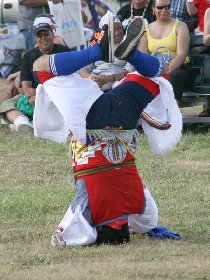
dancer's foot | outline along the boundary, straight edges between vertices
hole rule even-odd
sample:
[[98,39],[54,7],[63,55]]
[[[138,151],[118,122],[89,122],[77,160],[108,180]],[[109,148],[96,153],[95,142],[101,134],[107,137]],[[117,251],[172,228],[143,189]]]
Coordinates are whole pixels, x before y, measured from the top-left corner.
[[108,62],[113,62],[114,60],[114,26],[113,17],[110,17],[108,26],[106,23],[104,26],[103,26],[101,31],[94,34],[94,39],[90,42],[89,46],[96,44],[96,42],[99,46],[102,52],[103,56],[103,61]]
[[145,30],[144,21],[141,17],[134,19],[127,28],[125,37],[121,43],[117,46],[114,53],[115,57],[122,60],[126,60],[135,48],[143,35]]

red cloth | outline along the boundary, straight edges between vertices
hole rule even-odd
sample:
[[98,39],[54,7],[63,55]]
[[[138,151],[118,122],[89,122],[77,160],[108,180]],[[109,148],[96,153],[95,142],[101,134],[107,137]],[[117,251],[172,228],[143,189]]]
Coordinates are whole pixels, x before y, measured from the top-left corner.
[[[83,154],[78,152],[80,143],[76,142],[71,143],[73,146],[72,153],[74,164],[74,171],[88,170],[90,168],[113,165],[113,169],[100,172],[85,176],[78,176],[85,181],[87,188],[91,211],[92,219],[94,225],[116,218],[124,214],[140,214],[144,206],[144,194],[142,182],[135,165],[128,166],[124,166],[114,169],[115,165],[109,160],[109,155],[106,149],[112,142],[105,144],[101,144],[101,148],[92,153],[88,154],[88,149],[91,150],[90,147],[95,145],[94,141],[85,149],[80,146],[80,151],[83,150]],[[128,149],[126,155],[122,161],[122,163],[136,160],[135,159]],[[86,162],[78,165],[79,160],[83,157],[86,158]],[[115,228],[121,225],[113,225],[114,229]]]
[[105,224],[110,227],[118,230],[121,229],[122,226],[128,222],[128,219],[125,219],[121,220],[117,220],[108,224]]
[[148,90],[149,90],[151,94],[155,97],[160,93],[159,85],[150,79],[143,76],[138,75],[140,74],[135,74],[129,73],[131,74],[127,74],[126,78],[123,79],[122,83],[127,82],[129,81],[134,82],[144,87]]
[[205,12],[209,7],[210,9],[210,3],[206,0],[195,0],[194,2],[194,6],[198,9],[197,15],[198,13],[199,23],[199,27],[200,31],[204,32],[204,18]]
[[85,181],[87,188],[89,199],[93,224],[96,225],[105,221],[116,218],[124,214],[140,214],[143,208],[144,204],[144,198],[143,185],[140,177],[137,170],[136,166],[128,166],[117,169],[109,170],[87,176],[81,177]]
[[42,84],[48,80],[54,77],[55,77],[55,75],[45,72],[36,71],[36,74],[38,78],[40,83]]
[[[87,148],[84,144],[83,147],[86,147],[86,149],[81,149],[79,153],[79,149],[78,151],[79,146],[82,147],[80,143],[75,141],[73,141],[72,144],[72,164],[75,168],[75,171],[80,171],[96,167],[106,166],[113,165],[113,161],[112,163],[111,158],[110,156],[110,161],[104,156],[101,150],[108,146],[106,145],[108,144],[103,144],[101,145],[101,149],[100,151],[96,151],[94,156],[89,156],[88,159],[88,164],[78,164],[77,159],[78,161],[78,157],[81,158],[80,155],[81,157],[80,153],[88,152],[88,147],[93,146],[91,143]],[[135,160],[134,156],[129,152],[127,152],[123,162],[128,162],[134,160]]]

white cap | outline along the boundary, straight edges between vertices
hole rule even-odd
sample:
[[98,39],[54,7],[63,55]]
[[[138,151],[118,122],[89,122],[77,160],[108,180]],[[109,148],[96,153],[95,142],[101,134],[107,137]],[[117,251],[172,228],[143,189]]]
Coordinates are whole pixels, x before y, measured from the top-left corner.
[[118,22],[121,23],[118,17],[110,11],[108,10],[106,14],[102,17],[99,23],[99,28],[101,28],[105,25],[103,24],[108,24],[109,20],[109,18],[108,20],[109,16],[113,16],[114,18],[114,22]]
[[35,27],[40,24],[47,24],[52,26],[53,24],[50,18],[45,16],[40,16],[42,17],[37,17],[34,21],[33,26]]

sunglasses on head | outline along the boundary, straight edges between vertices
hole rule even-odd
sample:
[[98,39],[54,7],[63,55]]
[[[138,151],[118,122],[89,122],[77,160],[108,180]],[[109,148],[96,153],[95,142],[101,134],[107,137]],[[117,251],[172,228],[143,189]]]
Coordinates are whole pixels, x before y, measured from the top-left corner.
[[155,8],[159,10],[168,9],[172,8],[171,7],[171,4],[166,4],[168,5],[156,5]]

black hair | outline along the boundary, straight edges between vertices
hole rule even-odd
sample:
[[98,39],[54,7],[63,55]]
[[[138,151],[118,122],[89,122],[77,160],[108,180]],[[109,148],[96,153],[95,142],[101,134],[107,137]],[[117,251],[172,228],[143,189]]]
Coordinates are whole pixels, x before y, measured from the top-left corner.
[[97,230],[97,238],[96,243],[97,245],[106,244],[110,244],[114,245],[126,243],[130,241],[130,235],[128,225],[128,223],[122,225],[121,229],[115,229],[110,227],[106,225],[103,225],[96,228]]

